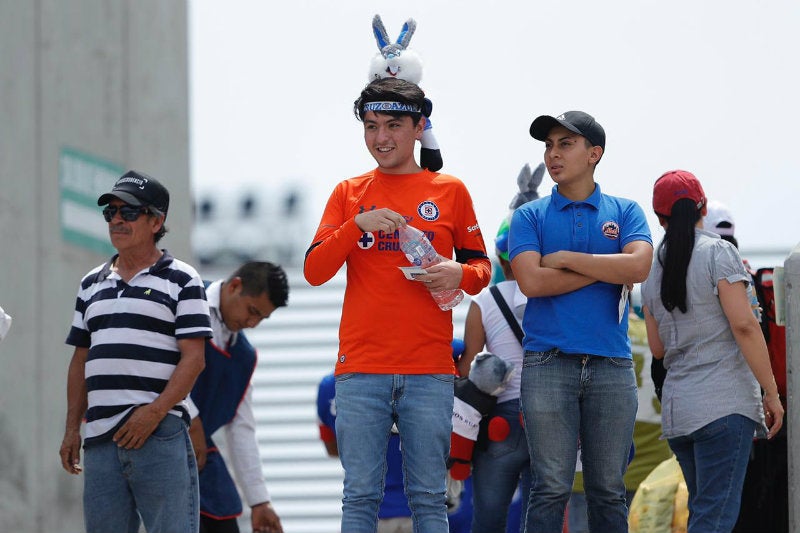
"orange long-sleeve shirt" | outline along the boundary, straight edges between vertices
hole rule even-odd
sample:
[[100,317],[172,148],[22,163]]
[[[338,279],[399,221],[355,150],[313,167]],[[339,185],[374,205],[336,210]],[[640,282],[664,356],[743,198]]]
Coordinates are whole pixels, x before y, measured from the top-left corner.
[[415,174],[387,175],[376,169],[363,175],[339,183],[330,196],[312,244],[306,255],[304,273],[310,284],[318,286],[333,277],[343,264],[347,263],[347,281],[339,333],[339,350],[335,373],[339,374],[349,372],[407,374],[452,373],[454,369],[451,353],[452,327],[452,312],[439,309],[424,284],[406,279],[397,267],[410,265],[400,249],[397,233],[362,232],[353,221],[356,214],[374,209],[389,208],[403,215],[409,224],[425,232],[440,256],[454,258],[462,264],[463,275],[460,288],[470,294],[477,294],[490,280],[491,268],[470,195],[462,182],[453,176],[423,171]]

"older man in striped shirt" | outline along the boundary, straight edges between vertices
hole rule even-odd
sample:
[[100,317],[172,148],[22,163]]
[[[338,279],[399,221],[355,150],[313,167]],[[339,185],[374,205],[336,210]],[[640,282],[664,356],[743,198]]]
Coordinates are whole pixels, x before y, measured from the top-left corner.
[[142,521],[148,532],[162,531],[196,533],[199,527],[199,503],[197,469],[188,431],[189,418],[185,400],[204,365],[204,340],[211,335],[209,311],[202,282],[194,268],[158,248],[169,206],[169,192],[155,178],[130,170],[118,180],[111,191],[99,197],[112,244],[119,253],[87,274],[80,282],[71,329],[66,342],[75,347],[68,373],[66,429],[60,452],[63,468],[74,475],[80,473],[81,422],[85,417],[84,464],[84,513],[87,532],[137,532]]

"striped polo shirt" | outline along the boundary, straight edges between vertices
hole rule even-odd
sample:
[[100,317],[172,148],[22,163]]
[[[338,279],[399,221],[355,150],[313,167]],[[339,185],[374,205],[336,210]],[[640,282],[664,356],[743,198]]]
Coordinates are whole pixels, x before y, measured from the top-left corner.
[[[173,257],[165,249],[163,255],[155,264],[142,270],[126,283],[111,267],[116,257],[92,270],[82,279],[76,301],[73,321],[66,344],[88,348],[85,376],[88,395],[85,442],[109,440],[125,421],[135,407],[151,403],[164,390],[181,356],[177,341],[181,339],[211,336],[208,306],[202,281],[193,267]],[[185,399],[168,412],[189,422]]]

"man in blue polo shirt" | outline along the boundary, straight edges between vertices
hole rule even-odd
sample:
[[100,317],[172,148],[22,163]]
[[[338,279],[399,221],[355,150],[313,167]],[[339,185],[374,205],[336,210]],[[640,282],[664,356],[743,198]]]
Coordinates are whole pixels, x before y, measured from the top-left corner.
[[551,195],[525,204],[516,210],[511,221],[509,254],[518,284],[528,299],[523,323],[525,352],[521,388],[521,403],[531,457],[534,481],[526,531],[561,533],[565,510],[572,488],[577,450],[580,438],[590,531],[609,533],[627,532],[627,512],[623,478],[629,454],[637,409],[637,388],[627,331],[628,287],[647,278],[652,260],[652,241],[643,210],[633,201],[604,194],[594,179],[594,171],[605,150],[605,131],[589,114],[572,110],[557,117],[541,116],[532,121],[530,136],[545,142],[544,162],[555,184]]

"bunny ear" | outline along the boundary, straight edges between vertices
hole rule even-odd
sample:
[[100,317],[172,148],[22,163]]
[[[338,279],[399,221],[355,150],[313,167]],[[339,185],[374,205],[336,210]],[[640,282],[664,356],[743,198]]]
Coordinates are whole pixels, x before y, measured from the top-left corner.
[[373,19],[372,24],[373,30],[379,50],[383,51],[383,48],[390,44],[390,40],[387,33],[383,23],[380,17],[380,15],[376,14]]
[[522,168],[518,176],[517,181],[518,187],[520,192],[524,193],[530,191],[531,171],[530,166],[527,162]]
[[416,29],[416,23],[413,18],[409,18],[405,23],[399,36],[396,43],[401,49],[406,49]]
[[533,174],[530,181],[531,185],[531,190],[536,191],[541,183],[543,179],[545,171],[545,167],[544,163],[540,163],[533,172]]
[[528,162],[522,168],[518,176],[517,181],[519,191],[514,197],[509,205],[510,210],[514,210],[528,202],[539,198],[537,190],[543,178],[545,167],[542,162],[532,173]]

